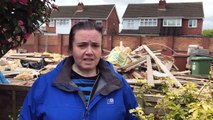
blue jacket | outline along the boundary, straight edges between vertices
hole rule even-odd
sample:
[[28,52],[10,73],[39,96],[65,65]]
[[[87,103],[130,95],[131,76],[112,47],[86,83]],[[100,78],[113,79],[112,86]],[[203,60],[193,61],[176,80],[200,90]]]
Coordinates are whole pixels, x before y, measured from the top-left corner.
[[98,65],[100,76],[95,85],[91,99],[88,105],[85,104],[85,99],[82,92],[72,81],[70,77],[71,75],[71,66],[73,63],[73,57],[69,57],[64,60],[53,70],[37,79],[31,88],[24,101],[20,114],[20,120],[139,120],[130,114],[129,113],[129,109],[135,108],[138,105],[134,95],[129,85],[126,81],[121,75],[114,71],[112,65],[108,62],[101,59]]

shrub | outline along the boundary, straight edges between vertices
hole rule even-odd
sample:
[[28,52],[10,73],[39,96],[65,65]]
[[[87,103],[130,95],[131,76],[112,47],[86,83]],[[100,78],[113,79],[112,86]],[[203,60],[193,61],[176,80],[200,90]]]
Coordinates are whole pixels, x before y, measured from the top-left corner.
[[24,44],[31,34],[32,33],[36,30],[44,23],[48,21],[51,13],[53,9],[57,9],[57,6],[52,3],[56,0],[5,0],[1,0],[0,3],[0,47],[0,58],[9,50],[17,47],[21,45],[22,44]]

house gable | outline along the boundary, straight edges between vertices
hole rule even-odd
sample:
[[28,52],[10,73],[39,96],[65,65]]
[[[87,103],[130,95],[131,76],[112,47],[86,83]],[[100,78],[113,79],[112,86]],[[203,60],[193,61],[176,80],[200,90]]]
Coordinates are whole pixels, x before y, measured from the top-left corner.
[[[109,18],[118,21],[115,21],[117,27],[119,25],[119,21],[115,7],[115,5],[114,4],[102,5],[83,5],[83,3],[80,3],[76,6],[59,6],[59,11],[53,11],[53,13],[51,15],[51,19],[55,19],[53,20],[57,23],[57,21],[64,19],[69,19],[70,21],[70,25],[68,29],[69,29],[76,23],[80,21],[92,21],[102,23],[103,29],[105,29],[105,31],[111,31],[110,24],[108,24],[109,20]],[[57,24],[56,24],[55,28],[46,28],[52,31],[55,31],[51,29],[56,29],[57,32]],[[119,29],[119,27],[116,28],[116,33],[118,33]],[[107,32],[106,34],[108,34]]]
[[127,8],[122,18],[124,19],[127,18],[132,18],[149,17],[182,17],[186,18],[191,17],[202,18],[204,17],[203,8],[202,2],[193,2],[191,3],[166,3],[166,9],[164,10],[159,10],[159,5],[157,4],[128,4]]
[[[159,35],[160,35],[163,29],[160,27],[172,27],[170,26],[164,26],[164,23],[165,19],[180,19],[181,21],[181,26],[175,25],[177,26],[173,26],[172,30],[177,30],[178,29],[178,35],[185,35],[192,33],[192,35],[197,35],[201,34],[202,28],[203,16],[204,18],[203,7],[202,2],[179,3],[168,3],[167,4],[165,0],[160,0],[158,4],[152,4],[148,3],[144,4],[129,4],[122,18],[123,18],[123,24],[124,28],[122,30],[120,34],[128,34],[130,30],[131,32],[132,30],[131,34],[147,34],[147,30],[148,31],[152,34],[156,34],[157,30]],[[182,26],[182,22],[183,21],[187,21],[193,19],[194,19],[198,20],[199,18],[199,22],[196,24],[199,24],[197,28],[191,28],[186,32],[183,30],[179,28],[175,29],[178,27],[184,28],[187,26]],[[148,26],[150,27],[145,26],[141,26],[141,21],[145,19],[147,19],[147,21],[152,21],[152,19],[157,19],[157,26]],[[128,28],[128,21],[136,21],[132,24],[136,25],[132,28]],[[199,29],[197,30],[193,30],[196,31],[198,32],[188,32],[193,29]],[[185,24],[183,24],[183,25],[187,25]],[[149,28],[152,27],[154,28]],[[167,28],[170,29],[172,28]]]

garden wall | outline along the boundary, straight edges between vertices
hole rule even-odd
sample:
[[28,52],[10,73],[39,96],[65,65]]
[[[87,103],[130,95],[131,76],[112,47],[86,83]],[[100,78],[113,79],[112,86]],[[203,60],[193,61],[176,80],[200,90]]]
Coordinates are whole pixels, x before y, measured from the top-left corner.
[[[169,55],[173,54],[173,50],[176,52],[187,53],[188,47],[190,45],[198,45],[203,47],[204,48],[209,50],[211,56],[213,56],[213,38],[199,37],[186,36],[182,37],[170,36],[132,36],[116,35],[112,36],[108,35],[109,36],[104,36],[103,43],[103,48],[109,50],[110,50],[116,46],[120,46],[119,45],[122,40],[124,46],[128,46],[132,49],[134,49],[143,44],[145,44],[152,50],[163,50],[164,53]],[[56,53],[68,55],[68,43],[69,36],[64,34],[54,35],[33,34],[28,40],[26,44],[24,44],[21,48],[28,50],[30,52],[46,52],[44,51],[50,52],[54,52]]]

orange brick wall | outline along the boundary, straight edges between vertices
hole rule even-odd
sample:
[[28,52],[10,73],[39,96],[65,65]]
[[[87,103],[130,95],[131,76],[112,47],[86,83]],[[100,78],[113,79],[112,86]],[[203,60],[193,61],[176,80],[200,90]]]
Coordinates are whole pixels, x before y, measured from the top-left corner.
[[203,20],[202,19],[198,19],[197,24],[198,26],[195,28],[189,28],[188,25],[188,20],[184,19],[182,22],[182,27],[183,25],[182,29],[183,35],[201,35],[202,33],[202,26]]
[[213,38],[209,38],[209,45],[208,43],[209,47],[210,48],[206,48],[212,51],[210,52],[213,52]]
[[[127,46],[134,50],[135,49],[139,46],[143,44],[146,44],[152,50],[162,50],[166,53],[168,54],[172,54],[172,50],[176,51],[177,52],[182,52],[186,53],[189,45],[199,45],[206,49],[209,49],[211,56],[213,56],[213,38],[197,37],[181,37],[167,36],[163,37],[157,36],[150,37],[134,36],[123,36],[119,35],[113,36],[109,35],[105,35],[103,38],[103,48],[109,50],[113,49],[115,46],[119,46],[121,41],[122,41],[124,46]],[[48,47],[47,47],[49,52],[53,52],[68,55],[68,43],[69,35],[59,35],[57,36],[48,36]],[[39,34],[34,34],[28,39],[27,43],[21,46],[21,48],[26,49],[30,52],[45,52],[46,36]]]
[[48,33],[56,33],[56,27],[48,27],[47,25],[46,30]]
[[109,35],[112,34],[118,34],[119,32],[119,20],[115,9],[115,7],[110,15],[108,21],[107,19],[108,24],[107,22],[108,26],[107,34]]
[[184,37],[176,37],[175,39],[174,46],[174,50],[179,51],[185,51],[189,48],[188,47],[189,44],[198,45],[202,46],[202,39],[204,38],[198,38],[194,37],[192,40],[192,38]]
[[121,41],[122,41],[123,45],[126,46],[131,47],[129,48],[134,49],[141,45],[141,41],[139,36],[114,36],[112,37],[113,41],[112,44],[112,48],[116,46],[119,46]]
[[160,49],[161,50],[167,48],[165,47],[167,44],[168,37],[143,37],[142,39],[143,43],[141,44],[146,44],[150,49],[155,50],[159,50]]

